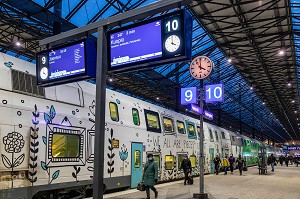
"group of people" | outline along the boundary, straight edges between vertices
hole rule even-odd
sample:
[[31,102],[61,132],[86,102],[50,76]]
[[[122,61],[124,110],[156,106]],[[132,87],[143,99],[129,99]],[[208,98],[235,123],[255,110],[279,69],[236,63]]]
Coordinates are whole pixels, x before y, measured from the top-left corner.
[[283,161],[288,168],[289,163],[290,164],[293,165],[293,162],[296,166],[297,168],[300,161],[299,160],[299,159],[291,155],[286,155],[288,156],[281,156],[279,157],[279,161],[282,167],[283,163]]
[[241,155],[238,156],[237,161],[233,155],[232,153],[228,159],[227,153],[224,158],[220,159],[218,155],[214,158],[214,163],[216,174],[217,175],[219,174],[220,170],[220,163],[224,171],[224,175],[227,175],[228,166],[230,169],[232,175],[233,173],[233,172],[235,164],[236,163],[240,173],[241,176],[243,171],[243,170],[245,166],[245,162]]

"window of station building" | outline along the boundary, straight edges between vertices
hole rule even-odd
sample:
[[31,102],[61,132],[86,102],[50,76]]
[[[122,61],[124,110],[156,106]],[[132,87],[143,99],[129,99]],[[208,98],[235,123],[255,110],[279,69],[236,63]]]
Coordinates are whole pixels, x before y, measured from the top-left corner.
[[217,143],[218,141],[219,143],[219,139],[217,131],[214,131]]
[[221,135],[222,135],[222,139],[225,139],[225,134],[222,130]]
[[191,155],[189,159],[190,159],[192,168],[195,168],[196,166],[196,156],[195,155]]
[[165,133],[173,134],[175,132],[174,127],[173,121],[172,119],[167,117],[163,117],[163,124]]
[[193,139],[197,139],[196,132],[195,128],[194,123],[190,122],[187,122],[188,137],[188,138]]
[[138,126],[140,125],[139,111],[137,109],[133,108],[132,111],[133,123]]
[[146,120],[147,131],[155,132],[159,133],[161,132],[161,128],[160,124],[159,115],[158,113],[153,111],[147,110],[144,109]]
[[173,155],[166,155],[165,158],[165,169],[168,170],[172,170],[174,167],[174,159],[175,159]]
[[119,117],[118,108],[117,104],[113,102],[110,102],[109,105],[110,112],[110,116],[112,120],[113,121],[117,122],[119,121]]
[[66,134],[62,134],[54,133],[52,137],[52,143],[51,147],[52,153],[52,157],[57,158],[75,158],[79,157],[80,151],[80,136],[78,135]]
[[212,141],[214,141],[213,134],[211,129],[209,129],[210,141],[214,142]]
[[177,120],[176,124],[177,124],[178,133],[182,134],[186,134],[186,132],[184,122],[180,121]]

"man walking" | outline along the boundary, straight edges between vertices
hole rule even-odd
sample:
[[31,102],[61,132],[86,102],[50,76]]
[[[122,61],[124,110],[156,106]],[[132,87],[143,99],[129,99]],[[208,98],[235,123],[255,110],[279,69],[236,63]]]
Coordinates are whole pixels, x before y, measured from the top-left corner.
[[216,157],[214,158],[214,162],[216,174],[217,176],[219,172],[219,166],[221,162],[221,161],[218,155],[216,155]]
[[231,174],[233,174],[234,165],[235,161],[235,157],[234,159],[233,154],[231,154],[229,158],[229,161]]
[[274,157],[273,153],[272,153],[268,160],[268,163],[271,164],[272,172],[274,172],[275,161],[276,163],[277,161],[275,157]]
[[184,185],[186,185],[186,181],[190,180],[189,179],[189,176],[188,176],[191,171],[192,171],[191,162],[188,158],[188,157],[189,156],[185,155],[183,160],[181,164],[181,168],[183,169],[185,176]]

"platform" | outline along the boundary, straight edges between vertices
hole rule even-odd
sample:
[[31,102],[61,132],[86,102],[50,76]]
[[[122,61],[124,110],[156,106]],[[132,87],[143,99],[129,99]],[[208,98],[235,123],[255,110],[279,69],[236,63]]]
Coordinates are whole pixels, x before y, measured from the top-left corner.
[[[288,167],[282,166],[275,166],[275,172],[270,172],[266,175],[258,175],[258,171],[257,167],[251,167],[246,173],[245,171],[241,177],[238,172],[239,171],[234,171],[234,175],[229,172],[226,176],[222,173],[217,176],[215,175],[205,175],[205,189],[208,194],[210,199],[280,199],[284,198],[293,199],[300,199],[300,167],[295,167],[293,164]],[[194,185],[183,185],[183,181],[179,181],[161,184],[156,186],[159,192],[159,199],[191,199],[193,193],[197,193],[199,189],[199,177],[195,178]],[[122,192],[107,194],[103,198],[118,199],[140,199],[145,198],[145,192],[141,192],[136,190],[127,190]],[[153,192],[151,192],[151,198],[155,198]]]

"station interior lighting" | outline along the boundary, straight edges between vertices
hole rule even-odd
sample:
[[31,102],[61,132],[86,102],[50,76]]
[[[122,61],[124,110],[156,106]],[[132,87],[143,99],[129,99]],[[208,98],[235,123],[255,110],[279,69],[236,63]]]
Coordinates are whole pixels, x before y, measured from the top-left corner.
[[285,51],[284,53],[284,50],[280,50],[279,53],[279,55],[284,55]]
[[21,44],[18,40],[16,43],[16,46],[21,46]]
[[232,59],[230,58],[228,58],[228,62],[231,63],[232,61]]
[[250,90],[253,90],[253,87],[251,85]]
[[156,99],[159,100],[161,98],[157,97]]
[[109,78],[109,82],[113,82],[113,79],[111,78]]
[[265,102],[263,102],[263,105],[265,105]]
[[290,81],[287,85],[290,87],[291,85]]
[[292,100],[292,103],[295,103],[295,100]]

